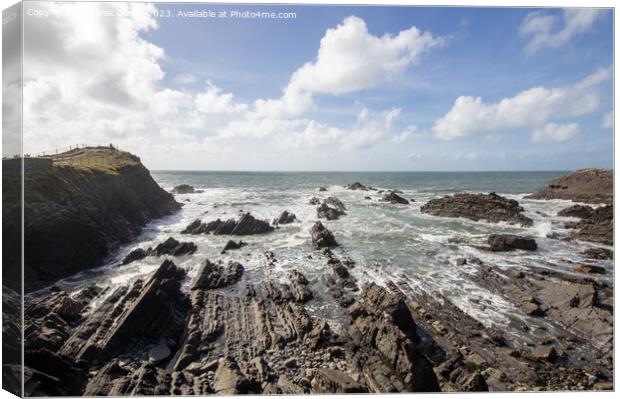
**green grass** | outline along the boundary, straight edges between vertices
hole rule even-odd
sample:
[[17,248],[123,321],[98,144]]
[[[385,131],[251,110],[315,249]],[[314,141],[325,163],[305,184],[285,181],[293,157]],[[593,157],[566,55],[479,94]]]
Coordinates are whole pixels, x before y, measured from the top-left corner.
[[121,168],[128,166],[136,166],[141,164],[139,158],[127,152],[122,151],[107,147],[89,147],[76,149],[63,153],[52,156],[54,166],[63,167],[71,167],[77,169],[91,170],[114,175],[118,175]]

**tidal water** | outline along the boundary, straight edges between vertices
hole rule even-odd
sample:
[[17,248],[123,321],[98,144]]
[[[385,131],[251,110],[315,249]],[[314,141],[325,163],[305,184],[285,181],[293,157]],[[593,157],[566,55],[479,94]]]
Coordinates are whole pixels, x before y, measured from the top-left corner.
[[[182,183],[192,185],[203,193],[176,195],[176,200],[184,204],[181,212],[149,224],[137,241],[120,249],[106,265],[63,280],[60,284],[63,288],[76,291],[90,284],[115,286],[148,277],[163,260],[153,257],[119,267],[120,260],[133,248],[154,246],[171,236],[181,241],[194,241],[199,250],[192,255],[174,258],[175,263],[188,271],[188,284],[206,258],[216,261],[233,259],[242,263],[246,270],[243,281],[258,281],[267,278],[280,278],[285,282],[287,270],[298,269],[310,279],[316,297],[308,306],[320,317],[337,321],[341,312],[324,291],[323,278],[328,271],[324,258],[313,251],[309,229],[316,220],[316,207],[308,204],[310,197],[336,196],[346,204],[348,214],[335,221],[322,221],[334,234],[344,250],[357,264],[350,272],[361,282],[372,281],[380,284],[406,276],[419,289],[441,295],[484,324],[504,328],[511,318],[519,317],[530,324],[541,323],[530,319],[500,297],[476,285],[469,277],[476,270],[472,265],[456,266],[455,262],[458,257],[479,257],[485,264],[522,270],[534,266],[572,272],[576,262],[582,261],[578,253],[594,245],[583,242],[566,242],[556,238],[569,235],[563,224],[574,219],[556,216],[558,211],[574,203],[562,200],[542,201],[522,198],[567,172],[238,172],[188,172],[158,171],[151,174],[166,191]],[[493,192],[519,201],[534,224],[530,228],[424,215],[419,208],[428,200],[458,192]],[[184,235],[179,232],[195,219],[210,220],[237,218],[241,212],[249,212],[257,218],[272,220],[285,210],[295,213],[300,222],[282,226],[270,234],[234,238],[250,244],[240,250],[219,254],[230,236]],[[535,252],[490,253],[476,248],[476,244],[483,244],[490,233],[509,233],[534,236],[540,248]],[[382,189],[397,189],[404,192],[400,195],[414,202],[410,205],[390,204],[377,201],[380,195],[373,191],[355,191],[344,189],[345,184],[357,182]],[[613,261],[595,261],[609,271],[602,279],[613,280]],[[275,267],[268,264],[264,251],[273,251],[277,260]],[[327,192],[318,192],[320,186],[327,187]],[[529,334],[538,333],[535,327]]]

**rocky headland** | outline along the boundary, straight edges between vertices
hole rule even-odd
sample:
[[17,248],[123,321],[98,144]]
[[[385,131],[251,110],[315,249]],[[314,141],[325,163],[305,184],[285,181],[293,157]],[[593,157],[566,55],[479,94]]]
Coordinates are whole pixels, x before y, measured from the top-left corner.
[[525,198],[536,199],[564,199],[576,202],[595,204],[613,204],[613,170],[596,168],[588,168],[586,169],[581,169],[569,174],[553,180],[545,188]]
[[[613,389],[613,286],[597,278],[597,270],[589,261],[614,257],[609,248],[592,248],[580,254],[583,262],[574,265],[576,273],[536,267],[506,269],[465,254],[447,267],[461,268],[469,280],[502,298],[511,309],[508,325],[503,328],[480,322],[438,291],[431,294],[419,287],[421,276],[403,274],[380,283],[361,279],[348,247],[333,228],[338,217],[351,218],[355,211],[333,196],[325,199],[314,198],[309,202],[318,209],[308,232],[307,258],[318,259],[326,269],[313,279],[295,268],[287,271],[284,279],[271,276],[256,280],[243,261],[200,256],[193,243],[168,239],[153,248],[133,250],[122,264],[157,255],[162,259],[154,272],[129,284],[105,288],[93,285],[70,294],[55,286],[29,296],[25,308],[25,333],[26,395],[188,395],[261,393],[265,394],[514,391],[591,389],[602,390]],[[455,217],[490,223],[503,222],[525,227],[533,225],[519,202],[493,194],[461,194],[430,200],[420,210],[430,216]],[[239,249],[247,243],[233,241],[237,235],[254,235],[250,238],[269,240],[277,226],[296,221],[295,214],[283,212],[270,223],[245,212],[237,219],[192,222],[181,233],[186,237],[203,234],[231,236],[222,252]],[[614,215],[612,207],[567,210],[567,217],[579,217],[572,240],[590,240],[602,244]],[[540,251],[537,241],[530,237],[511,234],[491,234],[482,249],[509,256],[517,251]],[[196,266],[194,275],[175,263],[176,256],[189,256]],[[316,303],[329,304],[337,317],[325,318],[315,314]],[[268,269],[279,261],[273,251],[259,253]],[[405,205],[394,189],[380,199],[386,202]],[[375,189],[355,183],[349,187],[362,196]],[[3,303],[11,307],[14,303],[3,295]],[[414,206],[384,205],[405,210]],[[536,335],[519,334],[532,330],[540,332]],[[171,210],[179,207],[172,198]]]

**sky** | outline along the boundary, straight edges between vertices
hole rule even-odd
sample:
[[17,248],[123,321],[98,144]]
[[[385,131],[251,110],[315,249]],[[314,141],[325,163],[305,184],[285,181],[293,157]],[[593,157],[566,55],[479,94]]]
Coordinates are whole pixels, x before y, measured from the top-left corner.
[[[114,144],[141,157],[147,168],[158,170],[256,170],[447,171],[470,170],[571,170],[589,166],[613,167],[613,18],[611,10],[597,9],[334,6],[269,6],[194,4],[26,3],[24,26],[24,151],[32,154],[74,144]],[[233,18],[232,11],[287,13],[289,18]],[[210,17],[190,15],[195,10],[214,13]]]

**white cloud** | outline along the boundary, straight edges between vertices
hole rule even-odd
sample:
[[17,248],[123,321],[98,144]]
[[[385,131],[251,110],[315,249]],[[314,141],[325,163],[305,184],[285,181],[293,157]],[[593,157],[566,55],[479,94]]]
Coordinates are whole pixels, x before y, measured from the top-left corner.
[[417,127],[414,125],[409,125],[405,130],[400,133],[393,136],[392,140],[393,142],[398,144],[403,143],[413,136],[411,135],[416,135],[417,133]]
[[351,15],[335,28],[328,29],[321,41],[316,60],[305,64],[293,73],[280,99],[260,99],[255,102],[255,110],[257,114],[267,117],[295,116],[312,109],[314,105],[313,95],[319,93],[337,95],[374,88],[399,76],[410,66],[418,61],[422,54],[443,43],[445,39],[434,37],[430,32],[423,32],[414,26],[395,35],[387,34],[376,36],[369,32],[364,19]]
[[550,123],[541,128],[534,130],[530,138],[530,142],[562,142],[567,141],[575,137],[580,131],[577,123],[565,124]]
[[598,108],[600,101],[597,89],[600,84],[610,78],[611,74],[610,69],[601,69],[571,86],[556,88],[535,87],[521,92],[512,97],[503,99],[495,103],[486,103],[480,97],[462,96],[457,98],[451,110],[435,122],[433,129],[434,137],[443,140],[451,140],[475,134],[497,134],[506,131],[529,128],[540,128],[555,118],[572,117],[583,115],[590,113]]
[[221,89],[215,86],[209,81],[207,84],[207,89],[203,92],[198,94],[195,99],[196,109],[203,113],[209,113],[216,114],[242,112],[247,108],[246,104],[234,102],[234,95],[231,93],[222,93]]
[[531,55],[544,48],[558,48],[568,43],[574,37],[588,32],[599,17],[603,16],[603,11],[596,9],[576,8],[564,10],[561,19],[553,15],[540,12],[533,12],[528,14],[522,22],[520,29],[520,35],[524,37],[528,37],[529,41],[525,48],[526,53]]
[[178,74],[173,78],[174,82],[181,85],[187,85],[195,83],[197,81],[197,77],[194,75],[190,73],[186,72]]
[[611,111],[604,115],[601,127],[607,129],[613,129],[614,125],[614,115],[613,111]]

